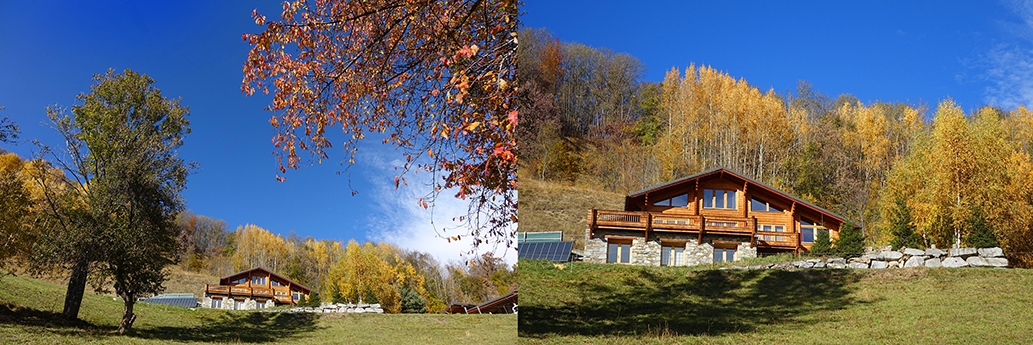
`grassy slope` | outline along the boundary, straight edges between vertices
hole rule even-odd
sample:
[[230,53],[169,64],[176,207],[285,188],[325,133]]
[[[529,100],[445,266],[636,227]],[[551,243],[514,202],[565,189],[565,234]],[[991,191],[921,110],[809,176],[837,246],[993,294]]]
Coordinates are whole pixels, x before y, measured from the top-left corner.
[[717,270],[712,267],[644,267],[577,263],[564,265],[562,270],[549,262],[523,261],[521,265],[522,304],[519,330],[521,343],[770,343],[1032,343],[1033,337],[1033,271],[1021,269],[1006,270],[974,269],[827,270],[819,269],[800,271],[768,270]]
[[477,343],[516,343],[516,315],[418,315],[398,314],[390,315],[368,314],[337,315],[239,312],[138,303],[135,309],[138,316],[133,333],[122,336],[115,332],[122,313],[122,302],[109,297],[87,292],[84,298],[79,322],[64,322],[59,316],[62,307],[65,287],[21,276],[6,276],[0,279],[0,343],[23,343],[74,344],[99,342],[108,343],[167,343],[172,341],[194,343],[254,342],[327,343],[382,343],[387,344],[410,343],[428,344]]
[[[524,232],[563,231],[563,234],[584,235],[587,228],[587,215],[590,208],[616,210],[623,210],[624,196],[619,194],[602,192],[595,190],[570,186],[548,181],[544,182],[533,179],[521,179],[519,195],[519,231]],[[583,237],[570,237],[566,240],[576,239],[576,248],[583,248]]]

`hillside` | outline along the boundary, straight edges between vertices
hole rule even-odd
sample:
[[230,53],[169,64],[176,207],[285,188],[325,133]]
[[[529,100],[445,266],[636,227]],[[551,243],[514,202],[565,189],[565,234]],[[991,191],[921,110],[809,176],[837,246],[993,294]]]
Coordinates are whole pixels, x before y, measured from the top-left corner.
[[522,302],[519,330],[521,343],[540,344],[565,343],[741,343],[1032,343],[1033,339],[1033,271],[1022,269],[980,269],[914,268],[894,270],[719,270],[712,266],[690,267],[651,267],[573,263],[558,265],[542,261],[521,261]]
[[138,317],[132,332],[121,336],[116,331],[122,312],[122,301],[108,296],[97,295],[88,290],[83,299],[79,322],[68,322],[59,317],[63,302],[65,286],[21,276],[4,275],[0,280],[0,344],[81,344],[85,343],[162,344],[172,342],[199,343],[254,342],[280,342],[313,344],[344,343],[396,344],[403,343],[433,344],[498,343],[514,343],[516,336],[516,315],[440,315],[418,314],[311,314],[266,313],[178,307],[145,303],[138,303],[135,308]]
[[548,181],[541,181],[531,178],[520,180],[519,209],[519,231],[526,232],[563,231],[564,234],[582,236],[580,237],[566,237],[567,240],[575,239],[575,248],[583,248],[583,236],[587,227],[587,213],[592,208],[600,209],[623,210],[624,195],[605,192]]

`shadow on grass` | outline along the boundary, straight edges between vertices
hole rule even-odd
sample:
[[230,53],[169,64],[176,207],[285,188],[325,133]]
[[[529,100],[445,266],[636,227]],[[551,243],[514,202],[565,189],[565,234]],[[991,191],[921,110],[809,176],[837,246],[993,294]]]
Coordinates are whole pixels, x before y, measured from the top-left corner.
[[794,271],[772,270],[716,270],[682,271],[671,269],[630,269],[590,274],[593,278],[574,278],[563,289],[569,289],[582,296],[579,302],[559,303],[531,298],[530,303],[520,305],[519,331],[521,336],[538,337],[550,335],[643,335],[661,333],[680,335],[713,335],[754,332],[761,325],[797,323],[796,317],[820,311],[841,309],[858,302],[850,298],[848,286],[858,280],[858,276],[847,270],[812,270]]
[[116,327],[107,327],[94,325],[86,321],[80,320],[70,320],[63,317],[61,313],[40,310],[19,306],[9,303],[0,303],[0,324],[6,324],[30,327],[42,327],[47,328],[49,332],[66,336],[78,336],[86,334],[97,334],[116,330]]
[[[176,327],[169,326],[149,327],[135,327],[124,336],[165,341],[224,342],[242,342],[255,343],[285,341],[297,334],[311,332],[317,330],[316,321],[319,317],[315,314],[303,313],[264,313],[254,312],[248,313],[235,312],[222,314],[212,317],[201,317],[201,325]],[[30,327],[45,327],[49,333],[65,336],[90,336],[97,337],[118,336],[116,326],[103,326],[80,320],[67,320],[59,313],[44,311],[3,303],[0,307],[0,324],[9,324]]]
[[203,317],[201,326],[183,327],[176,327],[162,326],[151,328],[135,330],[132,336],[140,338],[173,341],[224,342],[245,342],[252,343],[284,341],[297,334],[311,332],[317,330],[316,322],[318,315],[309,313],[271,313],[251,312],[249,313],[231,313],[221,314],[215,317]]

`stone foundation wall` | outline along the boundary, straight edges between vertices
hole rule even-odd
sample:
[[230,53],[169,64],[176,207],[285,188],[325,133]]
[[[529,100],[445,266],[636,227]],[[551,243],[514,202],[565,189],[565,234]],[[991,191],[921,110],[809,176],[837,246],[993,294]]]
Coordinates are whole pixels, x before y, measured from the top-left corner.
[[[596,231],[595,238],[589,238],[585,243],[583,261],[591,263],[606,263],[608,246],[604,236],[612,236],[635,237],[632,241],[630,264],[648,266],[659,266],[661,262],[661,238],[673,240],[685,240],[685,248],[682,259],[685,266],[692,266],[713,263],[713,241],[740,241],[736,249],[735,260],[757,257],[757,249],[751,246],[749,237],[704,235],[702,244],[698,244],[698,235],[675,233],[651,233],[648,239],[644,238],[641,231],[626,231],[605,229]],[[585,230],[588,236],[589,230]]]
[[[275,306],[275,302],[270,299],[260,304],[257,300],[253,300],[249,298],[245,298],[243,302],[242,310],[248,310],[268,308]],[[229,310],[234,310],[235,298],[227,298],[223,297],[220,309]],[[210,296],[204,296],[199,306],[206,308],[212,308],[212,302],[213,298]]]

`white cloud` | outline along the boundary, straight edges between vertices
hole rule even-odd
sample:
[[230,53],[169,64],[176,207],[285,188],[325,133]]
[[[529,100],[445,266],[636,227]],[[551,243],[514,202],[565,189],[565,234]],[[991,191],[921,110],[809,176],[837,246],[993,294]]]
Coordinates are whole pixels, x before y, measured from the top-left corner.
[[1006,109],[1015,107],[1020,105],[1033,106],[1033,3],[1029,2],[1012,1],[1005,4],[1019,17],[1019,22],[1001,23],[1011,36],[1005,39],[1014,43],[1001,43],[992,48],[982,59],[986,65],[984,77],[990,84],[986,90],[985,101],[989,104],[1000,106]]
[[[396,190],[391,178],[398,173],[393,169],[403,163],[398,161],[387,163],[371,154],[363,159],[375,167],[373,176],[368,177],[373,186],[372,201],[375,205],[376,215],[367,219],[368,225],[367,238],[373,241],[382,241],[395,244],[402,248],[429,253],[443,264],[451,261],[462,262],[487,251],[493,252],[496,257],[501,257],[509,264],[516,264],[517,256],[514,248],[507,248],[503,245],[497,246],[489,243],[480,245],[476,254],[462,255],[472,250],[472,239],[465,235],[470,232],[468,228],[462,227],[452,218],[466,215],[468,202],[454,197],[455,191],[443,191],[431,207],[426,209],[418,205],[418,200],[433,189],[428,185],[431,180],[431,175],[425,171],[405,175],[408,185],[402,185]],[[444,237],[461,235],[461,240],[448,242]]]

